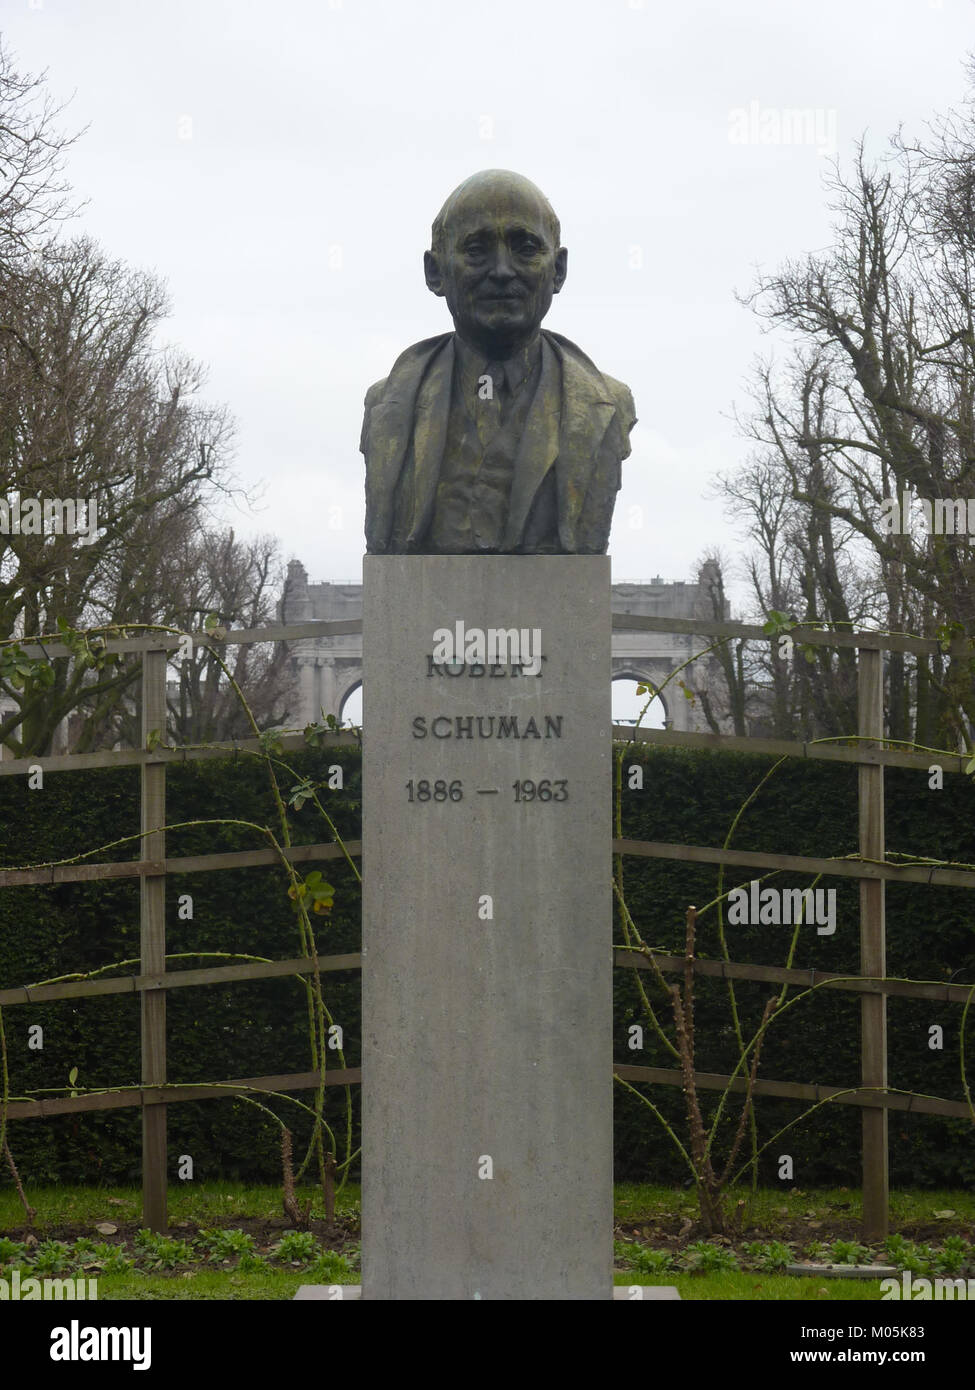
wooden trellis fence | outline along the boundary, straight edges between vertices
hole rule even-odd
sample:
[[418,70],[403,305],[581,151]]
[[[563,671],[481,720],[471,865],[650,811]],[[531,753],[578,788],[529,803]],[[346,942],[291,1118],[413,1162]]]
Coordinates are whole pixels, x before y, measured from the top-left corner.
[[[860,861],[785,855],[648,841],[613,840],[613,853],[681,861],[858,878],[860,882],[860,969],[858,977],[723,961],[694,960],[696,974],[855,991],[861,995],[861,1090],[759,1079],[755,1094],[814,1101],[839,1093],[836,1102],[861,1107],[863,1132],[863,1219],[865,1239],[878,1240],[887,1233],[889,1203],[887,1125],[891,1109],[970,1118],[968,1104],[887,1092],[886,997],[926,998],[963,1005],[971,996],[971,986],[916,983],[886,979],[884,895],[888,880],[975,888],[975,871],[886,864],[884,840],[884,767],[929,768],[930,756],[883,747],[882,653],[887,649],[926,655],[939,650],[934,640],[863,632],[833,633],[798,627],[789,633],[796,643],[852,648],[858,652],[858,742],[855,747],[669,730],[614,728],[615,739],[859,764]],[[167,1223],[166,1106],[190,1100],[217,1099],[243,1090],[296,1091],[316,1089],[322,1078],[315,1072],[233,1079],[208,1086],[166,1087],[166,991],[172,989],[311,973],[315,962],[305,958],[167,972],[164,907],[166,875],[275,864],[278,858],[271,849],[167,858],[164,833],[166,765],[230,755],[235,749],[259,750],[256,738],[217,748],[143,749],[21,758],[0,762],[1,776],[23,776],[39,764],[46,773],[104,767],[139,766],[141,778],[141,858],[134,861],[0,872],[0,887],[132,878],[140,878],[141,973],[117,978],[0,989],[0,1008],[136,991],[141,997],[141,1086],[127,1090],[8,1104],[7,1119],[16,1120],[139,1106],[143,1115],[143,1215],[146,1226],[163,1231]],[[109,641],[109,651],[143,652],[143,731],[165,728],[166,661],[181,639],[175,634]],[[774,640],[761,628],[739,623],[613,614],[613,629],[684,633],[703,639]],[[220,640],[228,645],[358,633],[361,620],[283,625],[225,632]],[[680,1071],[620,1064],[613,1068],[622,1079],[682,1086]],[[293,864],[343,858],[343,849],[332,843],[297,847],[286,851]],[[318,958],[320,972],[361,969],[360,954]],[[21,645],[28,656],[62,657],[70,654],[60,642]],[[360,1084],[360,1069],[328,1070],[326,1085]],[[651,968],[646,959],[617,949],[614,964],[627,969]],[[730,1077],[696,1072],[698,1087],[724,1089]],[[684,957],[654,953],[664,972],[683,971]],[[967,754],[940,759],[946,772],[964,774]],[[326,745],[358,745],[356,735],[340,732],[322,738]],[[284,737],[285,749],[305,748],[302,736]],[[345,845],[352,856],[362,853],[359,841]],[[208,644],[213,634],[198,633],[193,641]],[[740,1092],[747,1083],[739,1076],[730,1086]]]

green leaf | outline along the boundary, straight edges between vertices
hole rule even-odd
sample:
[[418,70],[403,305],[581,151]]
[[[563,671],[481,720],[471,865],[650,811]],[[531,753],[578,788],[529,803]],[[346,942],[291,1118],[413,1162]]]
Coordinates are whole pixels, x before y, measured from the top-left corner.
[[947,652],[955,638],[964,636],[965,631],[963,625],[956,620],[939,626],[936,630],[935,635],[938,640],[943,652]]
[[68,1074],[68,1080],[70,1085],[75,1085],[77,1081],[79,1072],[77,1067],[73,1067]]
[[790,615],[778,610],[772,609],[768,611],[767,620],[763,625],[763,632],[770,636],[789,631],[798,625]]
[[279,755],[284,751],[281,736],[283,729],[282,725],[262,731],[259,737],[260,746],[265,753]]
[[305,802],[313,797],[317,786],[309,778],[291,788],[288,801],[290,805],[297,811],[301,810]]

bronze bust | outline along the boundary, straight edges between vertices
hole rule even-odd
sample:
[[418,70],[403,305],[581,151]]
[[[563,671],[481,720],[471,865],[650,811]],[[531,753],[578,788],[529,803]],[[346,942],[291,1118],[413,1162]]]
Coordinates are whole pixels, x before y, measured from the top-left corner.
[[560,244],[560,224],[545,196],[527,179],[506,170],[488,170],[471,176],[450,195],[433,223],[431,249],[423,256],[427,288],[446,299],[456,330],[415,344],[400,355],[387,378],[367,392],[361,446],[366,466],[366,538],[368,553],[471,554],[502,553],[605,553],[635,412],[629,388],[600,372],[576,345],[540,325],[566,278],[567,252]]

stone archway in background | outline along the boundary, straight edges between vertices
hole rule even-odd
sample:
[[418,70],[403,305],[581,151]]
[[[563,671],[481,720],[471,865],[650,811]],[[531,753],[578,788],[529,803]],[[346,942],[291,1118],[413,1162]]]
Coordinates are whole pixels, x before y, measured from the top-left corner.
[[351,684],[341,698],[339,706],[339,718],[342,723],[350,723],[358,727],[362,727],[362,683],[360,679]]
[[[646,675],[629,669],[616,672],[611,677],[613,724],[635,724],[647,703],[648,695],[636,695],[637,685],[646,685],[655,691],[656,683]],[[656,694],[641,720],[641,728],[668,728],[672,726],[665,697]]]

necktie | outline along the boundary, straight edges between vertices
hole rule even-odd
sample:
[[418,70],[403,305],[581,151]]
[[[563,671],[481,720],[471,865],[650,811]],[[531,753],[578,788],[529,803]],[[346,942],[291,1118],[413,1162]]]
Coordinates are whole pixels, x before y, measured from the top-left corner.
[[494,362],[487,365],[482,375],[477,402],[477,426],[478,436],[483,449],[488,447],[502,426],[503,394],[506,390],[504,368],[500,362]]

